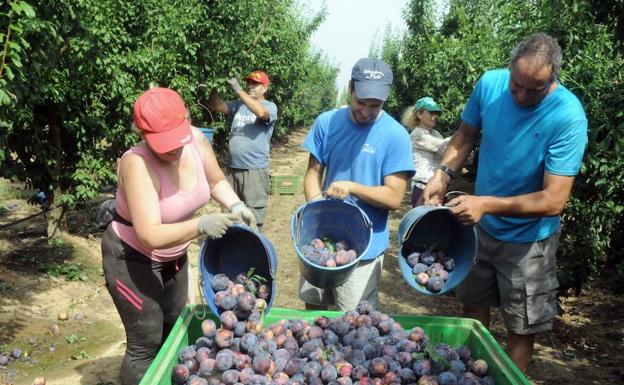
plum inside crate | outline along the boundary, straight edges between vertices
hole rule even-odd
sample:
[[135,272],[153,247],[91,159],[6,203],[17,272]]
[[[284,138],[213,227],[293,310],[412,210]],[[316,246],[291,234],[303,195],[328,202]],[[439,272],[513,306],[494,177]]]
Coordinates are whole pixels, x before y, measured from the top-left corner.
[[[416,326],[421,327],[434,345],[442,342],[454,346],[466,345],[475,357],[483,358],[488,364],[488,372],[495,381],[496,385],[532,385],[525,376],[514,364],[491,334],[480,322],[473,319],[437,316],[395,315],[391,317],[402,326],[404,330],[409,330]],[[213,314],[207,305],[187,305],[182,311],[168,337],[142,379],[139,385],[174,385],[171,374],[175,365],[179,363],[179,352],[185,347],[193,344],[202,334],[201,325],[203,318],[210,318],[219,326],[219,317]],[[343,313],[336,311],[316,311],[279,308],[273,307],[264,319],[264,326],[280,322],[284,320],[304,320],[312,324],[320,315],[330,318],[341,317]]]
[[271,194],[281,195],[286,194],[295,194],[299,192],[302,184],[301,176],[295,175],[270,175],[270,188]]

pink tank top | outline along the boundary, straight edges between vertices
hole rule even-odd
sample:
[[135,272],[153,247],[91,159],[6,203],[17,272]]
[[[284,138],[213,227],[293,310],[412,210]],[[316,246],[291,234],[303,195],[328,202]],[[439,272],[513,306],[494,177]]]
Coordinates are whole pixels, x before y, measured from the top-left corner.
[[[210,188],[206,179],[201,155],[194,140],[189,146],[195,161],[197,178],[195,187],[191,191],[181,192],[171,183],[160,169],[155,155],[145,148],[134,146],[124,153],[122,157],[129,153],[133,153],[143,157],[151,169],[157,174],[160,185],[159,202],[162,223],[175,223],[190,219],[196,211],[205,205],[210,200]],[[165,249],[148,249],[140,242],[133,226],[129,226],[113,221],[113,229],[120,239],[138,251],[155,261],[162,262],[170,261],[178,258],[185,252],[191,241]],[[119,185],[116,194],[116,208],[119,215],[132,223],[123,189]]]

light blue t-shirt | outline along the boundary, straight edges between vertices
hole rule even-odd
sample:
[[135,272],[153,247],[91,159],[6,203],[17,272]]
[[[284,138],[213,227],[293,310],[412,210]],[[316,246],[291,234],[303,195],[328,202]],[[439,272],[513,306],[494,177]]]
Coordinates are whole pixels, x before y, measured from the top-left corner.
[[[581,103],[576,96],[560,84],[536,106],[522,107],[515,103],[509,89],[509,69],[487,71],[476,85],[461,116],[462,122],[482,130],[482,135],[479,154],[475,195],[506,196],[522,195],[542,190],[544,173],[563,176],[573,176],[578,173],[587,141],[587,119]],[[532,217],[528,218],[491,215],[485,215],[478,224],[495,239],[517,243],[533,242],[547,238],[557,230],[560,224],[560,216]]]
[[[408,133],[402,125],[385,112],[373,123],[363,125],[353,123],[349,116],[349,107],[323,112],[315,121],[302,146],[313,155],[325,169],[324,190],[335,180],[347,180],[370,186],[379,186],[384,184],[384,177],[395,173],[406,172],[410,178],[414,173],[411,144]],[[388,223],[388,210],[373,207],[352,196],[356,204],[367,214],[373,225],[373,238],[368,253],[362,259],[373,259],[382,254],[389,244]]]
[[273,102],[264,100],[260,103],[269,111],[269,121],[263,121],[258,119],[254,113],[240,100],[232,101],[226,103],[228,107],[228,119],[231,120],[231,128],[228,146],[230,160],[229,167],[239,169],[261,169],[268,168],[270,151],[270,143],[277,117],[277,107]]

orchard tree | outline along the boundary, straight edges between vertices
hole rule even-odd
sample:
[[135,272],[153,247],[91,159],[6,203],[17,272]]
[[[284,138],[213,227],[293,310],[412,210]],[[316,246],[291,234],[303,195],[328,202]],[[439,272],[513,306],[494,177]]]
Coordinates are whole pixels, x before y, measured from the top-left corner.
[[[290,98],[315,79],[321,85],[321,93],[326,91],[325,84],[333,84],[332,70],[308,50],[310,37],[325,15],[321,12],[310,20],[303,18],[299,4],[293,1],[249,0],[212,1],[188,0],[173,3],[165,0],[148,0],[137,2],[82,0],[29,1],[11,0],[0,5],[0,36],[4,49],[0,78],[0,141],[1,177],[26,183],[29,188],[43,190],[51,207],[48,217],[48,235],[53,236],[62,224],[64,209],[77,207],[96,196],[100,185],[114,183],[116,161],[123,151],[139,139],[129,131],[133,101],[146,89],[154,85],[170,87],[180,92],[190,109],[193,123],[200,127],[214,122],[202,105],[207,91],[213,87],[226,92],[225,79],[234,76],[241,77],[252,69],[263,68],[272,74],[274,97],[281,105],[281,132],[286,133],[291,124],[303,124],[316,112]],[[311,100],[317,100],[317,89],[311,89]],[[302,80],[307,72],[319,78]],[[251,8],[259,17],[248,17]]]
[[532,32],[546,32],[557,38],[563,50],[563,64],[559,80],[580,98],[589,120],[589,141],[580,173],[577,177],[571,198],[562,216],[563,233],[558,251],[559,275],[562,292],[570,288],[578,294],[584,285],[605,272],[621,285],[624,277],[624,200],[624,160],[618,155],[624,153],[624,89],[623,85],[624,47],[621,40],[623,3],[619,1],[536,1],[513,0],[502,2],[450,0],[448,13],[436,21],[431,10],[436,3],[432,0],[411,0],[405,14],[409,32],[398,44],[395,38],[386,37],[386,49],[380,52],[385,60],[398,60],[396,71],[394,114],[423,95],[433,96],[443,108],[440,127],[449,134],[458,126],[460,113],[477,80],[486,70],[508,66],[510,50],[523,38]]

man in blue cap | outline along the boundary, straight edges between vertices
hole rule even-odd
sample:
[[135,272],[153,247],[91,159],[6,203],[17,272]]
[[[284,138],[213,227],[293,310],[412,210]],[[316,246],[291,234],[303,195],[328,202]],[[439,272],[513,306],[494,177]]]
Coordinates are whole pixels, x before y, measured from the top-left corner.
[[319,198],[324,190],[328,196],[343,199],[350,196],[367,215],[373,224],[373,237],[367,253],[353,273],[345,283],[336,288],[324,289],[315,287],[301,277],[299,297],[306,303],[306,309],[327,309],[327,305],[336,305],[341,311],[354,310],[359,301],[368,300],[376,309],[378,304],[378,285],[380,278],[384,252],[389,243],[387,213],[399,207],[402,201],[409,178],[414,174],[411,143],[404,127],[382,109],[388,96],[393,77],[391,69],[380,59],[362,58],[354,66],[349,84],[350,102],[347,108],[336,109],[322,113],[315,121],[302,146],[310,153],[309,162],[304,181],[304,191],[307,200]]

